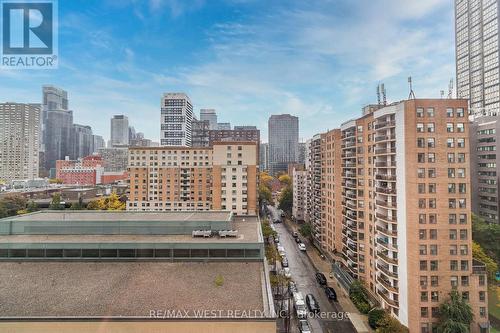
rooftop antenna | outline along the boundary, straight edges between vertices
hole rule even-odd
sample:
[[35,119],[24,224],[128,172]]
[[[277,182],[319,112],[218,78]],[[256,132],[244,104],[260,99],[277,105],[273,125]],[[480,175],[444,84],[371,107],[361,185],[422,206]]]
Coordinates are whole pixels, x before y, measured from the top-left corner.
[[377,94],[378,106],[381,106],[381,102],[380,83],[379,85],[378,83],[376,92]]
[[445,98],[444,97],[444,92],[445,94],[444,90],[441,90],[440,93],[441,99]]
[[387,105],[386,92],[385,85],[382,83],[381,87],[383,99],[383,105],[385,106]]
[[415,94],[412,87],[412,80],[411,76],[409,77],[408,78],[409,88],[410,92],[409,93],[409,98],[407,99],[416,99]]
[[452,99],[453,91],[454,87],[454,83],[453,79],[450,79],[448,89],[448,99]]

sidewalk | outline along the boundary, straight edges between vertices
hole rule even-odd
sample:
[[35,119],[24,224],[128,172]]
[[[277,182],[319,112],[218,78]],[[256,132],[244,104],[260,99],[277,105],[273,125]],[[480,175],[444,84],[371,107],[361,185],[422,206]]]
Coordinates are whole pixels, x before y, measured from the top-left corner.
[[[333,284],[337,293],[338,301],[344,311],[349,312],[351,321],[358,333],[363,333],[374,332],[368,325],[368,317],[365,315],[360,313],[349,298],[347,292],[342,288],[337,280],[329,274],[332,272],[332,264],[329,260],[321,258],[316,248],[310,243],[308,239],[301,238],[306,245],[308,250],[306,252],[313,265],[318,272],[322,272],[329,280],[329,284]],[[285,219],[284,223],[287,229],[293,231],[298,231],[298,225],[287,219]]]

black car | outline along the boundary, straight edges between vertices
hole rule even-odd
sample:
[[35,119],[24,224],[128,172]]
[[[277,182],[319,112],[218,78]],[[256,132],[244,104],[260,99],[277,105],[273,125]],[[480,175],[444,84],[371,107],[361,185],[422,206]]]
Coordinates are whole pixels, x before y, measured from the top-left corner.
[[281,263],[282,261],[282,266],[285,267],[289,267],[288,261],[286,257],[283,257]]
[[331,287],[326,287],[325,289],[325,293],[328,299],[333,301],[337,301],[337,296],[335,290]]
[[293,238],[298,238],[299,236],[298,232],[294,231],[292,234]]
[[302,242],[300,238],[298,237],[296,238],[295,239],[296,243],[301,243]]
[[311,312],[316,313],[320,312],[320,308],[318,303],[314,296],[311,294],[307,294],[306,297],[306,303],[308,307]]
[[319,284],[323,286],[326,286],[327,282],[325,275],[322,273],[319,272],[315,274],[316,279]]

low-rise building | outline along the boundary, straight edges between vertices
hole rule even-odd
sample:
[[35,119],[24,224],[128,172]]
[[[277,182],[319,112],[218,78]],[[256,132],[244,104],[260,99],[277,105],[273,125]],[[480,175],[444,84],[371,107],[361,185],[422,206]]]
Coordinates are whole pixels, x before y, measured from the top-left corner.
[[100,156],[92,155],[76,160],[70,160],[68,159],[56,161],[56,178],[62,181],[63,184],[94,185],[99,184],[102,182],[101,178],[104,171],[103,162],[102,158]]
[[229,211],[183,212],[42,211],[0,220],[0,282],[3,291],[0,306],[0,331],[21,332],[40,330],[48,332],[128,332],[132,333],[148,331],[197,332],[206,331],[223,332],[276,333],[276,316],[273,304],[267,264],[264,259],[264,244],[258,217],[236,217]]
[[129,161],[129,175],[130,193],[127,210],[150,210],[165,211],[228,209],[239,215],[252,215],[257,213],[257,148],[255,142],[220,142],[206,148],[182,147],[130,148]]

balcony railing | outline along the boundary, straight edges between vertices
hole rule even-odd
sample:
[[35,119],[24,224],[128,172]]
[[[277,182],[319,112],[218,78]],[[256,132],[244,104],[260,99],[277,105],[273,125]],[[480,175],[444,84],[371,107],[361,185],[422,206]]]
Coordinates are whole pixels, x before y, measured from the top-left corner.
[[393,230],[389,230],[389,229],[378,226],[377,225],[376,230],[388,236],[397,236],[397,231]]
[[388,263],[395,265],[399,264],[397,263],[399,262],[395,259],[389,257],[383,253],[379,251],[377,251],[377,256]]
[[377,294],[381,296],[388,304],[394,307],[399,307],[399,303],[397,301],[393,300],[386,294],[378,290],[377,289]]
[[388,290],[394,293],[399,293],[398,288],[394,287],[389,281],[387,281],[379,276],[377,276],[376,280],[381,284]]

